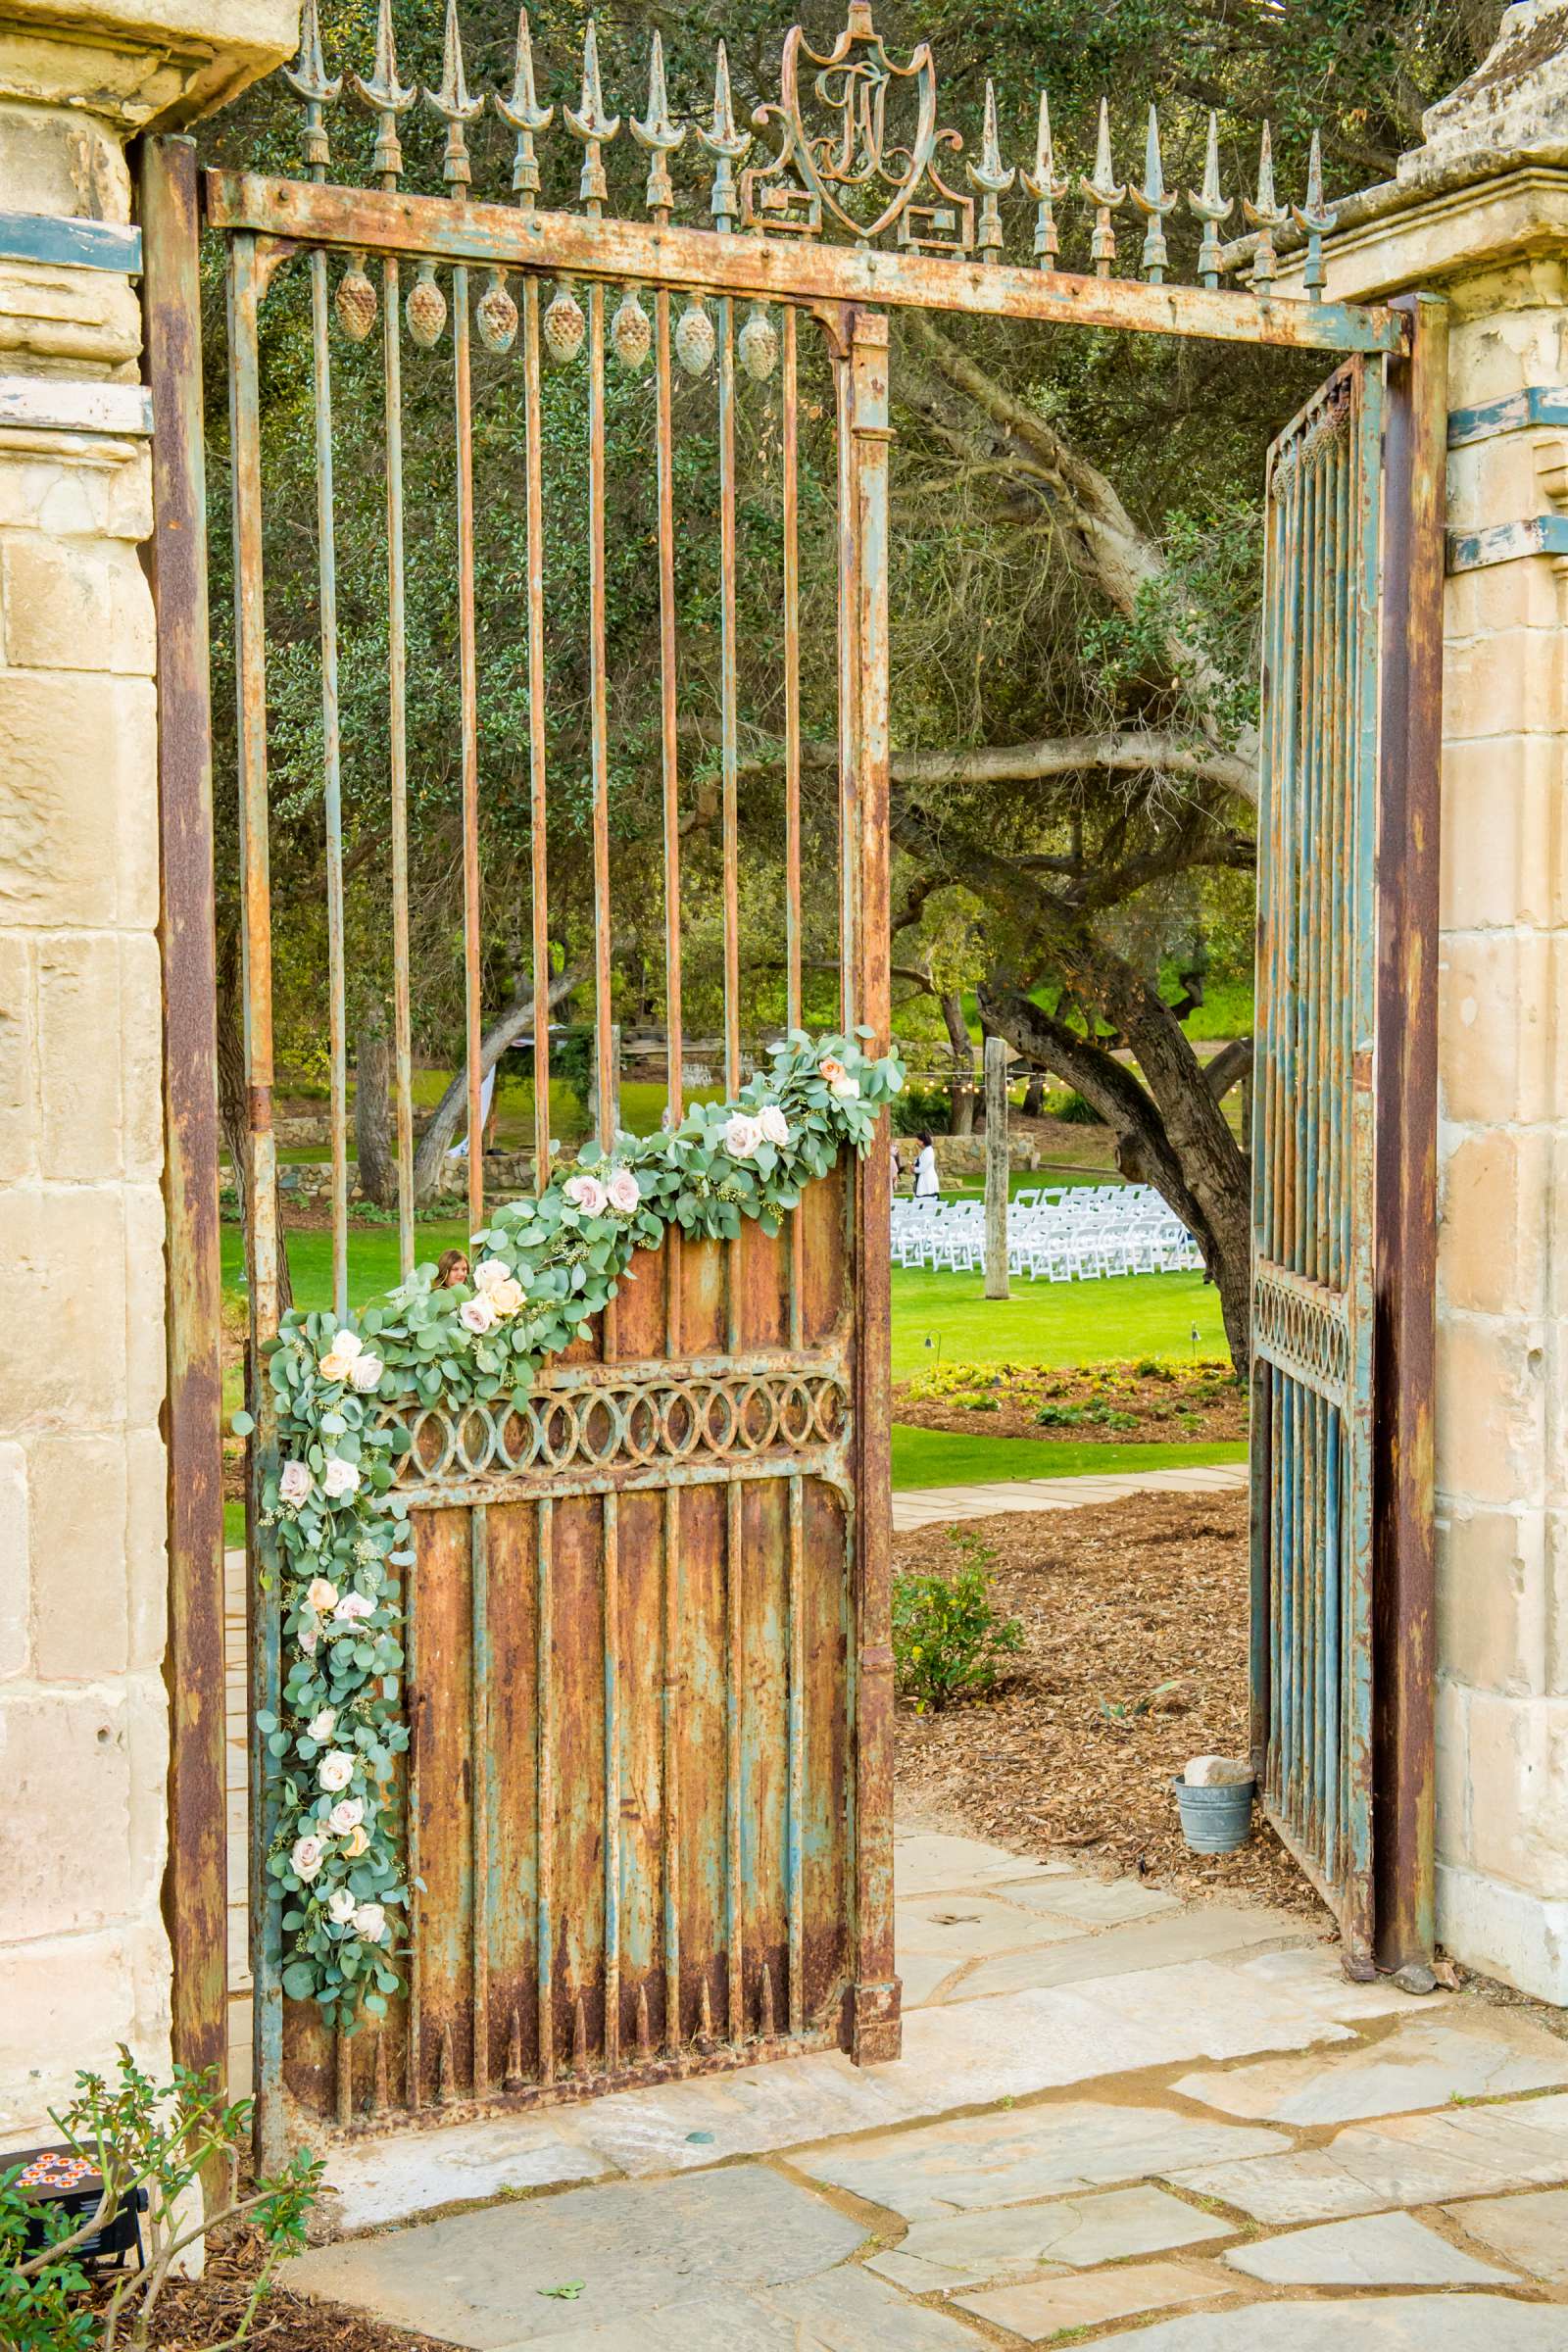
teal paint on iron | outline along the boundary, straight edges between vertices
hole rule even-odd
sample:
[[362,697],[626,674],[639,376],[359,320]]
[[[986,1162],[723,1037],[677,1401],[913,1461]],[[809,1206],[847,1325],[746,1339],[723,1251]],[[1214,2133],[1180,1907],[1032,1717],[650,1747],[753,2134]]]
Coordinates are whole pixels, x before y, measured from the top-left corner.
[[142,236],[138,227],[81,219],[65,219],[0,210],[0,260],[38,264],[47,267],[72,267],[134,276],[142,273]]
[[1538,385],[1477,406],[1452,412],[1448,417],[1447,442],[1450,449],[1473,445],[1504,433],[1534,426],[1568,426],[1568,387]]
[[1548,514],[1524,520],[1494,525],[1476,532],[1449,531],[1446,546],[1446,569],[1449,576],[1541,555],[1556,557],[1568,555],[1568,514]]

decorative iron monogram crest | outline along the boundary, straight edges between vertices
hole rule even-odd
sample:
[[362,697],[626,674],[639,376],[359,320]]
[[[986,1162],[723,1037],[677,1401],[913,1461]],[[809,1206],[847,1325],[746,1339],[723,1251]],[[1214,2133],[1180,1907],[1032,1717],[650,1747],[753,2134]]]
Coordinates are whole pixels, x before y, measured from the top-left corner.
[[[865,246],[895,229],[903,246],[935,253],[966,254],[974,245],[974,203],[946,184],[936,165],[941,151],[961,152],[961,134],[937,127],[937,72],[930,46],[922,43],[903,66],[894,62],[873,26],[870,6],[854,0],[847,27],[826,57],[813,50],[798,25],[785,38],[778,102],[758,108],[754,118],[759,128],[776,127],[781,143],[774,160],[742,175],[742,216],[746,226],[818,236],[830,221]],[[812,130],[802,109],[802,74],[815,67],[813,85],[827,126]],[[902,139],[896,119],[901,101],[913,112],[913,125]]]

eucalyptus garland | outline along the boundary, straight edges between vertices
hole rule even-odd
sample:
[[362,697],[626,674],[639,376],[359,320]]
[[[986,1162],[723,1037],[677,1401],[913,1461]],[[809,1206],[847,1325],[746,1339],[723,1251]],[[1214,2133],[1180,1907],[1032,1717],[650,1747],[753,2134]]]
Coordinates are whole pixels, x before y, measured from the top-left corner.
[[265,1477],[261,1509],[277,1544],[283,1650],[280,1714],[256,1717],[271,1760],[278,1822],[266,1866],[281,1914],[284,1992],[318,2003],[329,2026],[382,2015],[401,1981],[396,1963],[409,1900],[393,1769],[408,1738],[400,1696],[404,1660],[400,1574],[415,1563],[407,1501],[393,1483],[411,1437],[399,1415],[420,1408],[525,1401],[539,1365],[570,1345],[613,1297],[636,1250],[657,1248],[670,1227],[699,1239],[735,1240],[748,1216],[774,1234],[808,1181],[826,1175],[845,1147],[864,1155],[880,1109],[904,1082],[898,1058],[869,1059],[856,1039],[791,1034],[734,1102],[694,1106],[674,1131],[590,1149],[537,1199],[505,1205],[473,1240],[467,1279],[445,1288],[432,1264],[356,1316],[289,1313],[267,1362],[277,1435],[277,1458]]

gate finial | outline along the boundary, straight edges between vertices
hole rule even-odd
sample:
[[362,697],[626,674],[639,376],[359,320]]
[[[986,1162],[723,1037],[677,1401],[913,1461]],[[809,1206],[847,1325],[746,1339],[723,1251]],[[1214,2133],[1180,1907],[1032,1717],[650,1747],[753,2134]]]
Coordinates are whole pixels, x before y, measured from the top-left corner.
[[977,241],[982,260],[997,262],[1002,258],[1004,240],[999,202],[1000,196],[1013,188],[1017,172],[1004,166],[1001,154],[997,103],[994,82],[988,78],[986,85],[984,127],[980,161],[967,167],[967,176],[971,185],[983,195]]
[[710,127],[697,126],[700,141],[717,159],[710,209],[720,233],[730,229],[740,211],[733,165],[744,158],[753,144],[750,132],[738,132],[735,122],[726,46],[721,39],[717,46],[713,110]]
[[656,218],[666,219],[673,209],[675,193],[666,159],[685,142],[686,125],[675,126],[669,118],[662,36],[656,28],[652,38],[648,109],[643,121],[632,118],[629,125],[635,140],[653,156],[644,199]]
[[1244,200],[1244,216],[1249,225],[1259,232],[1252,267],[1252,283],[1266,292],[1276,273],[1276,252],[1273,240],[1275,231],[1286,224],[1290,217],[1288,209],[1277,205],[1273,168],[1270,125],[1265,121],[1261,136],[1256,200]]
[[301,21],[300,49],[293,68],[285,70],[285,79],[305,104],[304,153],[314,178],[323,179],[329,159],[329,145],[323,109],[338,98],[342,79],[329,79],[325,74],[317,0],[306,0]]
[[1217,233],[1219,225],[1228,220],[1234,210],[1234,198],[1222,198],[1219,172],[1217,117],[1213,111],[1209,113],[1202,192],[1189,192],[1188,207],[1204,224],[1198,260],[1199,272],[1203,286],[1210,291],[1217,290],[1222,270],[1222,247]]
[[442,174],[450,187],[466,190],[472,176],[466,147],[465,125],[481,114],[484,97],[470,97],[466,85],[457,0],[447,0],[444,34],[442,84],[437,92],[425,91],[426,102],[449,123]]
[[519,8],[515,46],[513,89],[506,100],[496,93],[492,97],[498,116],[517,133],[512,184],[523,211],[532,211],[542,183],[534,144],[535,135],[548,127],[554,117],[554,107],[540,107],[537,95],[527,7]]
[[1037,221],[1034,244],[1035,257],[1042,269],[1054,269],[1059,253],[1059,236],[1054,218],[1054,206],[1065,200],[1070,190],[1070,179],[1056,177],[1047,92],[1041,92],[1034,171],[1025,170],[1021,175],[1024,187],[1037,203]]
[[1112,168],[1107,101],[1102,96],[1100,107],[1097,152],[1093,177],[1080,180],[1084,192],[1096,206],[1096,222],[1091,249],[1096,274],[1103,278],[1111,275],[1116,256],[1115,239],[1110,215],[1124,205],[1127,192],[1125,184],[1115,182]]
[[403,170],[403,153],[397,131],[397,119],[416,102],[417,84],[405,88],[399,83],[391,0],[379,0],[373,74],[368,81],[350,68],[345,77],[352,94],[377,116],[377,137],[372,159],[372,170],[380,176],[383,188],[392,189]]
[[1303,288],[1310,302],[1321,302],[1325,281],[1321,239],[1334,228],[1337,217],[1335,211],[1323,203],[1321,135],[1314,130],[1310,146],[1306,202],[1304,207],[1291,207],[1292,217],[1308,239],[1303,273]]
[[579,186],[579,197],[596,219],[608,193],[608,185],[601,151],[620,130],[620,118],[607,115],[602,90],[595,20],[590,16],[585,29],[580,104],[577,112],[564,107],[564,119],[569,130],[584,144],[585,152]]
[[1169,256],[1162,223],[1175,207],[1178,198],[1165,192],[1156,108],[1151,104],[1148,121],[1144,187],[1128,189],[1133,203],[1146,217],[1149,223],[1140,262],[1150,283],[1161,284]]

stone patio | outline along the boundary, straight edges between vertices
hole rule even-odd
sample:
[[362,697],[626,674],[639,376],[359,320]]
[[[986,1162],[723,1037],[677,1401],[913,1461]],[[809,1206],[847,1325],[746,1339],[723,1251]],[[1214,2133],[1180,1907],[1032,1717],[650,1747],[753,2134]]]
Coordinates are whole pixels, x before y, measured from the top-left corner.
[[1086,1877],[952,1836],[905,1835],[898,1842],[899,1918],[908,2007],[903,2059],[866,2073],[823,2054],[540,2114],[368,2143],[331,2160],[329,2208],[339,2237],[295,2265],[290,2283],[474,2352],[962,2352],[1090,2335],[1167,2352],[1568,2352],[1568,2041],[1526,2013],[1442,1992],[1426,1999],[1344,1982],[1334,1946],[1300,1917],[1216,1904],[1184,1907],[1156,1889]]

